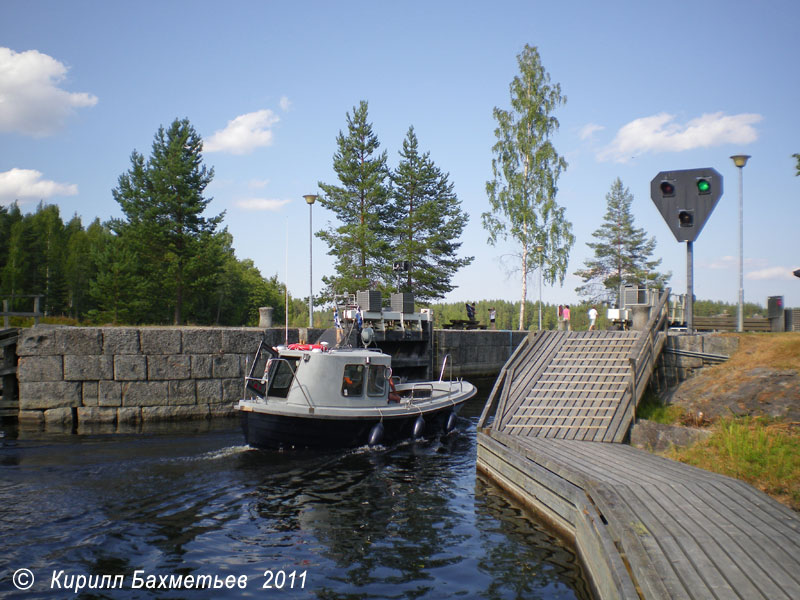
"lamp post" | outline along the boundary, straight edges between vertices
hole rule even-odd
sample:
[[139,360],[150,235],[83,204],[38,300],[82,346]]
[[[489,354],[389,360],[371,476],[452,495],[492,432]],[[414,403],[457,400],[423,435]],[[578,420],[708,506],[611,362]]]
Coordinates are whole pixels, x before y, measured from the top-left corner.
[[738,169],[739,175],[739,274],[739,285],[738,300],[737,323],[737,331],[742,333],[744,322],[744,306],[743,283],[743,173],[743,169],[750,157],[749,155],[734,155],[730,157]]
[[542,328],[542,282],[543,260],[543,255],[544,247],[541,245],[537,245],[536,249],[539,254],[540,261],[539,278],[539,301],[538,328],[541,332]]
[[312,253],[313,227],[312,226],[312,207],[318,196],[316,195],[303,195],[304,198],[309,206],[309,297],[308,301],[309,317],[309,327],[313,327],[313,277],[312,270],[313,266]]

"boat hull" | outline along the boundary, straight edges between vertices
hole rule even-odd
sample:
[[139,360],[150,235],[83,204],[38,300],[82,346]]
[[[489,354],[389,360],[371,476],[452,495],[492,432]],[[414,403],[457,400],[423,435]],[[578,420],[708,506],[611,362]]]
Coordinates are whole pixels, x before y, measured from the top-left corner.
[[[269,449],[320,448],[344,448],[368,445],[371,441],[385,445],[416,437],[415,432],[423,437],[446,432],[453,422],[451,415],[456,415],[463,402],[422,413],[416,412],[393,416],[387,416],[382,419],[371,416],[347,418],[315,415],[300,416],[254,411],[241,411],[241,423],[246,442],[253,447]],[[382,422],[382,435],[376,440],[373,435],[373,429]],[[424,427],[419,431],[418,418],[424,419]]]

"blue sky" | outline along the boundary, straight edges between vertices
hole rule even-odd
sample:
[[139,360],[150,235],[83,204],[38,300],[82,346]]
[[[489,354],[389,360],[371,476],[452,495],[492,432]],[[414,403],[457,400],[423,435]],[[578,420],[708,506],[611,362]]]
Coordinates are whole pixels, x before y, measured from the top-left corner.
[[[265,276],[278,275],[297,298],[308,295],[308,209],[302,195],[319,192],[316,182],[336,183],[332,162],[337,132],[346,128],[346,116],[360,100],[368,100],[370,121],[393,167],[409,126],[413,124],[421,147],[450,178],[470,220],[461,249],[476,260],[453,280],[458,287],[445,300],[520,299],[518,275],[507,275],[502,257],[514,251],[512,246],[488,247],[480,216],[488,207],[484,185],[491,177],[492,109],[509,106],[509,84],[518,71],[516,57],[526,43],[536,46],[553,81],[560,83],[568,102],[556,112],[561,127],[553,143],[570,165],[559,181],[558,202],[565,207],[576,239],[564,285],[543,288],[545,302],[575,302],[579,279],[572,275],[590,255],[586,244],[602,222],[608,190],[618,176],[633,194],[635,222],[658,240],[657,251],[676,291],[685,291],[685,245],[676,242],[649,196],[649,181],[661,171],[712,166],[724,176],[725,192],[694,246],[695,293],[698,298],[738,301],[738,172],[728,156],[741,153],[753,155],[744,170],[745,300],[766,303],[767,296],[784,295],[787,306],[800,306],[800,280],[790,273],[800,267],[800,183],[791,154],[800,152],[799,3],[794,0],[771,1],[583,2],[496,1],[492,2],[228,2],[176,1],[104,2],[5,0],[0,4],[0,205],[19,200],[23,212],[33,210],[40,199],[59,206],[65,221],[77,212],[85,223],[121,215],[111,193],[135,149],[148,156],[157,127],[186,116],[205,141],[205,163],[215,168],[215,180],[207,190],[214,215],[224,210],[239,258],[252,258]],[[333,268],[325,244],[314,239],[314,292]],[[312,208],[315,230],[334,218],[318,205]],[[532,276],[528,298],[538,298],[538,276]]]

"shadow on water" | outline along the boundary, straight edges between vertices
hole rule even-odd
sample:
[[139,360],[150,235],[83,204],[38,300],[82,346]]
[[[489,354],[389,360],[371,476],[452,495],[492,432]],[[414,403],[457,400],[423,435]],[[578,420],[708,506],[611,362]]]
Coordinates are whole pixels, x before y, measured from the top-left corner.
[[131,577],[138,568],[149,574],[210,574],[248,576],[248,589],[214,590],[214,597],[262,597],[265,570],[305,573],[304,586],[280,590],[280,597],[337,599],[400,598],[589,598],[574,553],[475,474],[475,423],[484,401],[473,401],[464,409],[455,432],[443,437],[382,448],[335,452],[266,452],[245,447],[235,421],[203,428],[174,426],[168,431],[110,435],[12,434],[0,439],[0,537],[8,549],[0,567],[0,598],[9,590],[9,572],[24,566],[37,574],[37,585],[23,597],[58,597],[49,590],[48,579],[55,568],[73,574],[126,574],[126,590],[98,591],[89,597],[209,597],[207,592],[130,590]]

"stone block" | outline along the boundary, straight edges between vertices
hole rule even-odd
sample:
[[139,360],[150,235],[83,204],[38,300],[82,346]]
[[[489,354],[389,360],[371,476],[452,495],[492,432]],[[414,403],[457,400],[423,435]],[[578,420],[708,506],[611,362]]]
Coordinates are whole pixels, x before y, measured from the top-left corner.
[[40,410],[20,410],[18,414],[18,423],[24,427],[44,426],[44,411]]
[[713,335],[709,336],[705,336],[703,342],[703,350],[705,353],[729,356],[731,356],[738,350],[739,344],[739,339],[734,336],[728,336]]
[[82,383],[82,405],[85,407],[94,407],[98,406],[98,381],[86,381]]
[[20,356],[18,363],[18,369],[17,373],[19,382],[32,382],[59,381],[63,380],[63,363],[61,355],[48,355],[46,356]]
[[64,380],[71,381],[109,380],[113,378],[114,372],[113,357],[109,355],[86,355],[80,356],[68,354],[64,356]]
[[209,414],[210,418],[228,418],[236,416],[236,410],[234,405],[226,403],[224,404],[213,404],[208,406],[209,410]]
[[218,403],[222,397],[222,381],[218,379],[209,379],[205,380],[196,380],[196,396],[198,404],[205,403]]
[[118,407],[122,405],[122,387],[124,384],[118,381],[99,381],[98,383],[97,402],[98,406],[113,407]]
[[103,337],[103,352],[106,354],[118,355],[131,354],[138,354],[141,348],[139,338],[139,330],[134,328],[118,328],[108,327],[102,329]]
[[[243,379],[235,378],[237,379],[222,379],[222,395],[219,402],[232,403],[237,403],[242,397],[244,384]],[[214,404],[211,399],[207,400],[210,404]]]
[[44,409],[67,407],[76,407],[81,405],[82,397],[82,387],[80,382],[62,382],[21,382],[19,388],[19,404],[21,410]]
[[121,407],[117,409],[117,425],[134,425],[142,422],[141,408],[137,407]]
[[182,335],[183,351],[187,354],[216,354],[222,352],[222,333],[220,329],[204,328],[189,328],[182,330]]
[[195,382],[190,379],[176,380],[168,381],[168,404],[172,406],[179,405],[191,405],[196,404],[196,389]]
[[209,419],[209,407],[206,405],[193,405],[191,406],[152,406],[142,407],[142,419],[145,423],[150,422],[167,421],[190,420]]
[[101,329],[94,327],[64,327],[56,329],[56,348],[58,353],[66,355],[97,355],[102,354],[103,338]]
[[139,333],[141,350],[144,354],[150,355],[161,354],[180,354],[182,351],[182,341],[181,330],[176,328],[142,328]]
[[167,405],[168,399],[168,387],[166,381],[131,381],[122,385],[122,406],[127,407],[136,406],[140,407],[149,406],[163,406]]
[[221,331],[221,352],[231,354],[254,354],[257,349],[260,342],[263,337],[263,333],[261,329],[253,328],[228,328]]
[[147,379],[147,358],[143,355],[119,355],[114,357],[114,379],[118,381],[142,381]]
[[240,359],[238,354],[223,354],[214,356],[212,360],[213,368],[213,377],[222,379],[227,378],[234,378],[243,376],[240,364]]
[[35,326],[37,327],[23,329],[20,334],[17,344],[17,356],[48,355],[57,354],[56,345],[56,327],[49,327]]
[[151,355],[147,357],[148,380],[169,380],[188,379],[190,376],[190,355],[174,354],[172,355]]
[[48,409],[44,411],[44,419],[46,427],[73,427],[75,424],[73,418],[73,408],[61,407],[57,408]]
[[212,363],[213,355],[191,355],[191,377],[194,379],[208,379],[212,377]]
[[78,424],[90,423],[111,424],[116,423],[117,417],[117,409],[112,407],[78,407],[77,412]]

